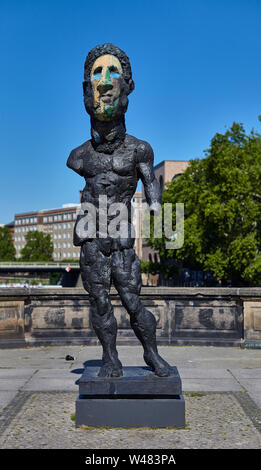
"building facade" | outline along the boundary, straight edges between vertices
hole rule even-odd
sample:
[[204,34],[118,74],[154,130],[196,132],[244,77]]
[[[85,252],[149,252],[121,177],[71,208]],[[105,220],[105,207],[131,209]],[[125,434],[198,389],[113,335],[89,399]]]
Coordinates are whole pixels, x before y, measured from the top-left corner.
[[[59,261],[67,259],[78,261],[81,248],[73,246],[73,232],[75,221],[80,210],[81,204],[64,204],[62,208],[42,210],[38,211],[16,214],[14,220],[13,242],[16,250],[16,258],[21,258],[21,251],[24,247],[26,243],[25,235],[30,231],[38,231],[50,235],[53,246],[53,257],[54,261]],[[141,232],[141,216],[142,192],[136,192],[133,197],[132,201],[133,213],[133,222],[136,235],[134,248],[139,258],[142,258],[142,240],[139,235]]]
[[79,247],[74,247],[73,242],[73,229],[77,214],[80,208],[80,204],[66,204],[61,207],[63,208],[43,210],[35,212],[16,214],[14,221],[14,233],[13,235],[14,245],[16,249],[16,256],[18,259],[21,255],[21,251],[26,244],[25,235],[30,231],[38,231],[50,235],[53,246],[53,257],[54,261],[60,261],[64,259],[73,259],[77,260],[79,257]]
[[[189,161],[168,160],[164,160],[155,166],[154,169],[155,176],[160,186],[161,192],[166,188],[166,183],[171,182],[186,170],[189,165]],[[160,261],[158,253],[150,247],[146,245],[146,239],[143,239],[142,244],[142,259],[145,261],[159,262]],[[146,203],[144,188],[142,185],[142,201]]]

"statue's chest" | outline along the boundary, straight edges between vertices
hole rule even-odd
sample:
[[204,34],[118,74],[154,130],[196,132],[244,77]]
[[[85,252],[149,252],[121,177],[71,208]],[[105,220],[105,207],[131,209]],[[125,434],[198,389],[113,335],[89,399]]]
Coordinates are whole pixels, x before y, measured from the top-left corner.
[[88,178],[89,177],[93,177],[102,173],[112,172],[121,176],[125,176],[133,174],[135,171],[135,161],[134,154],[133,150],[129,150],[125,148],[123,150],[119,150],[110,155],[96,152],[92,152],[85,155],[83,162],[84,176]]

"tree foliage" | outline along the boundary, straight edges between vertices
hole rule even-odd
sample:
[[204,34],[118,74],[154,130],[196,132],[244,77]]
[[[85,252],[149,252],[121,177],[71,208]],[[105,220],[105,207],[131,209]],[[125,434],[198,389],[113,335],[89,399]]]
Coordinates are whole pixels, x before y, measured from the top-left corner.
[[5,227],[0,227],[0,260],[3,261],[11,261],[15,260],[15,257],[16,251],[12,241],[12,238],[10,230],[8,227],[4,226]]
[[[199,269],[212,273],[217,280],[225,281],[230,280],[233,285],[260,285],[261,281],[261,151],[261,136],[252,130],[248,136],[240,123],[233,123],[232,127],[223,134],[217,133],[213,138],[209,149],[205,151],[205,158],[190,161],[190,165],[180,177],[169,184],[167,190],[163,192],[163,203],[184,203],[185,218],[184,225],[184,246],[177,250],[165,250],[166,238],[159,239],[150,238],[148,244],[158,250],[162,259],[175,261],[193,269]],[[173,226],[175,226],[175,206],[173,206]]]
[[41,261],[52,261],[53,248],[53,244],[52,244],[50,235],[42,232],[34,231],[29,231],[25,237],[26,241],[26,245],[24,247],[21,251],[21,256],[20,261],[30,261],[34,262]]
[[147,273],[154,274],[154,275],[159,273],[161,269],[161,267],[160,263],[153,262],[149,261],[145,261],[141,260],[141,272],[143,273]]

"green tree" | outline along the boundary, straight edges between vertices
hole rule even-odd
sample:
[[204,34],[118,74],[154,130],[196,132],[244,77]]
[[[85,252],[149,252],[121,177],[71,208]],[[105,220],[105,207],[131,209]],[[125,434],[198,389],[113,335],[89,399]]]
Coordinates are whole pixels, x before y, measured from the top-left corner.
[[53,248],[53,244],[52,244],[50,235],[42,232],[34,231],[29,231],[25,237],[26,241],[26,245],[24,247],[21,251],[21,256],[20,261],[52,261]]
[[5,227],[0,227],[0,260],[3,261],[11,261],[15,260],[15,256],[16,252],[14,245],[13,245],[11,233],[8,227],[4,226]]
[[163,261],[172,260],[173,264],[180,263],[186,267],[207,271],[212,273],[216,279],[225,282],[229,280],[235,285],[261,285],[261,193],[260,189],[261,173],[261,136],[253,130],[248,136],[240,123],[233,123],[232,127],[223,134],[217,133],[212,140],[209,149],[205,151],[205,158],[190,161],[190,165],[180,177],[169,184],[167,190],[163,192],[163,203],[173,203],[173,226],[175,226],[175,204],[183,202],[185,214],[184,229],[184,246],[177,250],[165,250],[165,236],[161,239],[150,238],[148,244],[158,250]]

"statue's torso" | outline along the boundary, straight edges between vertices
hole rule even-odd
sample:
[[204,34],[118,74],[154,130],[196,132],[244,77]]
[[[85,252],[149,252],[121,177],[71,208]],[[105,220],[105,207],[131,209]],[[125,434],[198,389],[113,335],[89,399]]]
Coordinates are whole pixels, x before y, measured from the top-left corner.
[[[94,224],[94,230],[97,230],[96,237],[100,238],[101,230],[100,223],[105,224],[105,232],[109,228],[116,231],[120,222],[121,239],[129,239],[126,246],[132,245],[131,239],[133,239],[132,230],[132,219],[131,200],[136,190],[138,180],[140,177],[144,185],[146,199],[149,205],[160,200],[160,191],[153,170],[153,151],[148,143],[126,134],[123,142],[110,153],[105,153],[95,150],[91,140],[86,142],[72,151],[66,165],[85,178],[86,184],[82,192],[81,205],[82,214],[78,216],[75,228],[74,244],[80,245],[87,239],[94,238],[93,235],[87,236],[84,224],[90,216],[88,227]],[[112,236],[113,231],[108,230],[108,234]],[[128,229],[123,234],[123,227]]]
[[116,149],[111,154],[99,152],[94,149],[90,139],[86,142],[71,152],[67,165],[79,174],[85,178],[86,184],[82,192],[82,196],[81,203],[86,202],[91,203],[98,208],[99,200],[99,196],[106,196],[108,204],[117,203],[122,203],[129,206],[132,197],[135,193],[138,179],[139,178],[137,161],[140,150],[144,148],[144,142],[132,136],[126,134],[124,142]]
[[82,194],[82,202],[90,202],[96,206],[99,201],[99,197],[103,195],[107,195],[107,200],[109,204],[115,203],[119,203],[129,204],[136,189],[138,179],[137,175],[135,147],[128,141],[130,139],[125,139],[125,143],[118,148],[111,154],[101,153],[94,150],[90,142],[86,142],[86,147],[83,155],[82,176],[85,178],[86,184]]

